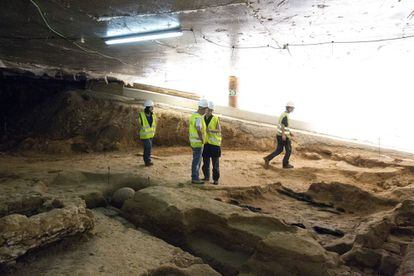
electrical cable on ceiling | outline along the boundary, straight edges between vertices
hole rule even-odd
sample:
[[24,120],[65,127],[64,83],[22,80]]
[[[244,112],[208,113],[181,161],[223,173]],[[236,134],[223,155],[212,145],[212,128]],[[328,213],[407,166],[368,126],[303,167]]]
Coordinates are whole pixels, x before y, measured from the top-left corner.
[[[398,37],[394,37],[378,39],[364,40],[335,41],[329,41],[309,43],[287,43],[282,46],[284,47],[273,46],[269,44],[265,45],[247,46],[240,45],[236,45],[230,46],[219,43],[221,42],[216,42],[209,38],[204,34],[200,33],[202,38],[206,41],[217,46],[224,48],[244,49],[265,48],[269,48],[281,50],[281,49],[285,49],[288,47],[298,47],[315,46],[331,44],[353,44],[374,43],[392,41],[414,38],[414,35],[405,35]],[[75,40],[82,39],[79,37],[61,37],[63,36],[55,37],[29,37],[7,36],[0,36],[0,39],[5,39],[28,40],[42,40],[57,39],[62,38],[76,44],[76,46],[84,48],[84,47],[77,45],[77,43],[70,40]],[[192,31],[195,38],[194,29],[183,29],[183,31]],[[96,38],[94,37],[83,37],[86,38]],[[94,49],[93,53],[98,53]],[[111,57],[113,59],[117,58]],[[196,38],[195,41],[197,43]],[[108,56],[104,54],[103,55]]]
[[289,47],[300,47],[315,46],[331,44],[353,44],[374,43],[392,41],[414,38],[414,35],[405,35],[398,37],[394,37],[378,39],[364,40],[360,40],[338,41],[330,41],[310,43],[287,43],[282,46],[284,47],[278,47],[270,45],[245,46],[239,45],[235,45],[229,46],[222,44],[219,42],[214,41],[202,34],[202,38],[206,41],[210,43],[223,48],[242,49],[263,48],[282,49],[286,49]]
[[94,49],[89,49],[86,47],[80,45],[75,41],[73,41],[61,33],[56,30],[49,24],[47,19],[44,15],[43,12],[39,6],[34,0],[30,0],[31,3],[35,6],[43,21],[49,30],[51,31],[58,36],[68,41],[83,51],[90,54],[94,54],[102,57],[115,60],[125,65],[129,66],[136,67],[135,65],[129,64],[123,61],[118,58],[105,54],[101,53],[98,51]]
[[[392,41],[414,38],[414,35],[403,35],[398,37],[394,37],[375,39],[359,40],[337,41],[328,41],[308,43],[285,43],[282,48],[275,39],[271,37],[271,38],[278,46],[274,46],[269,44],[265,45],[255,45],[251,46],[237,45],[226,45],[220,42],[215,41],[209,38],[203,33],[199,32],[202,39],[209,43],[222,48],[226,48],[234,50],[237,49],[259,49],[268,48],[278,50],[289,50],[290,47],[302,47],[339,44],[353,44],[374,43]],[[45,39],[45,40],[52,39],[61,38],[68,41],[86,53],[98,55],[102,57],[115,60],[125,65],[135,67],[137,66],[123,61],[118,58],[105,54],[93,49],[78,44],[75,40],[81,39],[82,38],[68,37],[54,29],[49,23],[43,12],[39,6],[34,0],[29,1],[35,6],[43,21],[49,30],[58,37],[30,37],[0,36],[0,38],[9,39],[29,39],[38,40]],[[183,31],[191,31],[193,34],[195,42],[197,43],[194,28],[183,28]]]
[[278,47],[277,47],[269,45],[265,45],[247,46],[243,46],[237,45],[229,46],[218,43],[208,38],[204,35],[202,35],[202,38],[206,41],[210,43],[223,48],[240,49],[252,49],[265,48],[282,49],[284,48]]

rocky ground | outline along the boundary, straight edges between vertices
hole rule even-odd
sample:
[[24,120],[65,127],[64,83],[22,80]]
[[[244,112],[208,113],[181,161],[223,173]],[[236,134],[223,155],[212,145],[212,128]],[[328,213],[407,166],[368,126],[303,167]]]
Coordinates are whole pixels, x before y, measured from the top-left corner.
[[[238,150],[224,150],[221,164],[222,178],[219,186],[208,184],[200,187],[189,184],[190,152],[188,148],[172,147],[159,147],[154,150],[154,166],[149,168],[143,166],[140,149],[124,152],[64,156],[29,153],[3,154],[0,158],[0,191],[2,220],[14,225],[21,223],[16,214],[29,220],[42,220],[41,215],[53,222],[49,228],[59,228],[61,231],[49,231],[51,237],[45,240],[39,235],[11,242],[6,237],[17,228],[0,227],[4,243],[0,254],[7,265],[2,269],[8,273],[23,275],[45,273],[60,275],[73,271],[85,274],[120,274],[165,275],[166,271],[171,271],[172,275],[203,275],[218,273],[226,275],[349,275],[353,274],[370,275],[394,275],[402,264],[411,262],[403,260],[414,237],[413,210],[411,200],[414,196],[414,160],[405,156],[400,158],[392,153],[379,156],[374,152],[326,145],[299,150],[293,157],[294,170],[280,169],[280,160],[276,159],[267,171],[263,166],[262,158],[265,152]],[[95,227],[75,227],[58,222],[67,220],[58,215],[55,219],[50,213],[65,209],[66,201],[80,206],[76,198],[83,198]],[[122,187],[129,187],[138,192],[123,204],[115,204],[114,191]],[[9,252],[13,243],[26,244],[15,254]],[[298,260],[290,265],[286,258]],[[75,216],[82,219],[82,212]]]
[[1,134],[0,151],[0,273],[7,275],[239,275],[408,275],[413,272],[414,210],[414,159],[412,155],[360,146],[299,132],[295,140],[292,161],[296,168],[290,170],[282,170],[280,157],[276,158],[268,169],[264,168],[263,159],[274,147],[274,127],[222,117],[224,141],[220,185],[193,186],[190,182],[191,149],[187,145],[187,118],[190,111],[156,105],[159,127],[154,150],[154,167],[143,166],[141,146],[136,138],[136,116],[141,107],[139,102],[108,94],[81,90],[54,93],[26,112],[23,105],[18,115]]

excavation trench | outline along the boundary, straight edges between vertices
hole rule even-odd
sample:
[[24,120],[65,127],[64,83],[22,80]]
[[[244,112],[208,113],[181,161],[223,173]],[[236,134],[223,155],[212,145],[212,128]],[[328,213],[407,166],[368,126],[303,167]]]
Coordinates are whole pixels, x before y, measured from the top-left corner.
[[[336,256],[325,251],[307,231],[287,224],[275,217],[250,211],[243,208],[215,200],[214,193],[189,187],[173,188],[154,186],[136,192],[133,198],[126,201],[122,208],[123,215],[131,222],[137,226],[145,229],[156,236],[201,258],[215,269],[224,275],[236,275],[243,273],[278,275],[278,273],[306,273],[310,275],[324,275],[329,269],[338,268],[338,260]],[[299,268],[294,264],[286,266],[285,261],[291,258],[297,258],[302,262],[309,265]],[[307,245],[308,252],[303,252],[299,245],[303,243]]]
[[[225,220],[201,209],[196,209],[187,214],[185,220],[185,225],[176,225],[170,224],[166,227],[161,229],[157,221],[157,218],[140,223],[133,219],[134,215],[124,209],[119,210],[123,217],[132,222],[138,227],[147,231],[157,237],[192,254],[201,258],[215,269],[224,275],[238,275],[242,267],[254,252],[254,238],[236,230],[228,232],[228,226]],[[234,239],[235,235],[238,239],[242,239],[247,242],[243,244]],[[244,226],[249,227],[249,221]],[[234,226],[238,223],[234,221]]]
[[[105,215],[124,224],[131,223],[141,231],[149,233],[201,259],[223,275],[236,275],[246,273],[262,275],[277,275],[277,273],[295,273],[311,275],[322,275],[330,269],[341,270],[338,265],[338,259],[328,251],[344,256],[355,254],[353,247],[360,234],[359,225],[378,213],[391,211],[397,202],[379,197],[350,185],[338,183],[313,183],[307,192],[296,192],[277,183],[269,185],[242,188],[220,187],[212,189],[201,189],[169,183],[158,184],[157,180],[134,176],[128,173],[94,173],[83,171],[59,171],[52,173],[53,177],[48,186],[49,191],[71,189],[71,197],[82,197],[89,209],[105,207]],[[2,209],[5,215],[16,214],[23,214],[29,217],[65,207],[59,200],[33,194],[31,199],[26,196]],[[400,225],[393,225],[388,231],[391,242],[387,241],[386,250],[396,251],[394,244],[397,240],[409,241],[414,231],[410,222]],[[284,267],[287,258],[299,258],[300,263],[308,263],[308,270],[299,272],[296,267]],[[114,197],[120,188],[131,188],[132,194],[125,194],[114,208]],[[178,275],[185,275],[173,268],[161,268],[150,275],[161,275],[168,272]],[[295,244],[301,247],[308,242],[313,252],[295,252]],[[365,265],[355,261],[354,257],[349,257],[349,265],[357,270]],[[78,187],[80,192],[72,191],[73,187]],[[389,272],[397,269],[388,267]],[[404,251],[397,253],[403,256]]]
[[[146,188],[137,190],[136,194],[125,199],[122,210],[122,215],[129,221],[139,227],[148,231],[157,237],[192,254],[201,258],[215,269],[224,275],[236,275],[240,273],[257,269],[250,267],[253,258],[257,258],[260,245],[265,237],[274,232],[296,233],[294,229],[304,229],[312,234],[316,241],[327,250],[343,255],[351,250],[358,232],[355,230],[367,215],[392,209],[396,202],[377,197],[349,185],[338,183],[317,183],[312,185],[306,193],[297,193],[279,184],[275,184],[261,187],[238,188],[210,191],[204,191],[192,188],[169,188],[160,196],[162,200],[154,205],[154,197],[157,197],[157,189],[162,189],[166,187],[153,187],[154,194],[145,192]],[[199,200],[198,193],[202,193],[213,202],[230,206],[237,205],[238,212],[249,213],[248,217],[240,215],[223,216],[222,211],[214,211],[215,207],[209,205],[203,206],[186,206],[185,195],[192,197],[195,190],[198,196],[189,200]],[[331,197],[337,190],[341,190],[342,199]],[[174,195],[176,191],[184,194],[183,198],[179,196],[170,200],[169,196]],[[366,209],[366,200],[370,201],[370,211]],[[344,199],[353,198],[353,202],[343,203]],[[268,258],[274,253],[266,252],[264,258]],[[400,228],[394,231],[405,231]]]
[[366,217],[381,211],[390,210],[396,206],[397,202],[379,197],[373,195],[367,192],[346,184],[336,183],[313,183],[307,192],[296,192],[280,184],[276,183],[268,186],[229,189],[220,197],[215,199],[239,206],[252,211],[271,215],[280,219],[289,225],[305,229],[313,233],[320,244],[328,250],[339,254],[343,254],[351,249],[356,234],[356,228]]

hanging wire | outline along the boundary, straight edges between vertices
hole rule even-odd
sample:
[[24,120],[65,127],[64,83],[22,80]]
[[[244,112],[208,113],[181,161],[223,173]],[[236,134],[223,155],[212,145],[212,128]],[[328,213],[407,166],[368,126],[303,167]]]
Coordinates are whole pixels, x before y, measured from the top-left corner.
[[115,60],[125,65],[135,67],[137,66],[127,63],[123,61],[118,58],[105,54],[102,53],[94,49],[79,45],[77,42],[70,39],[61,33],[59,32],[50,25],[48,21],[40,7],[34,0],[30,0],[31,3],[35,6],[43,21],[49,30],[58,36],[67,41],[68,41],[83,51],[90,54],[94,54],[102,57]]
[[[278,46],[274,46],[269,44],[265,45],[226,45],[219,41],[215,41],[207,37],[204,33],[199,32],[203,40],[218,47],[232,49],[233,51],[236,49],[262,49],[267,48],[277,50],[286,50],[290,53],[289,48],[294,47],[307,47],[324,45],[343,44],[356,44],[373,43],[402,40],[414,38],[414,34],[410,35],[404,35],[396,37],[381,38],[377,39],[358,40],[336,41],[328,41],[305,43],[286,43],[280,46],[278,41],[271,37],[271,38]],[[125,65],[135,67],[137,66],[125,62],[119,58],[102,53],[97,50],[90,47],[82,46],[74,40],[82,39],[75,37],[68,37],[64,35],[51,26],[40,7],[34,0],[29,0],[36,8],[46,26],[51,32],[58,37],[29,37],[7,36],[0,36],[0,38],[6,39],[27,40],[57,39],[60,38],[69,42],[86,53],[93,54],[106,58],[115,60]],[[183,28],[182,31],[190,31],[193,33],[195,44],[197,41],[194,28]],[[263,23],[260,24],[265,27]],[[162,43],[156,42],[158,44]]]
[[267,44],[269,45],[254,45],[250,46],[234,45],[230,46],[222,44],[218,42],[216,42],[208,38],[207,37],[207,36],[201,33],[203,39],[208,42],[215,45],[223,48],[238,49],[255,49],[266,48],[281,49],[285,49],[281,47],[277,47]]
[[353,44],[374,43],[392,41],[407,39],[414,38],[414,35],[405,35],[398,37],[393,37],[377,39],[365,40],[360,40],[338,41],[329,41],[310,43],[287,43],[282,46],[284,47],[276,47],[268,44],[268,45],[245,46],[239,45],[232,45],[228,46],[212,40],[212,39],[208,38],[204,35],[201,36],[206,41],[217,46],[225,48],[246,49],[263,48],[282,49],[286,49],[289,47],[301,47],[316,46],[325,45],[332,44],[330,45],[337,44]]

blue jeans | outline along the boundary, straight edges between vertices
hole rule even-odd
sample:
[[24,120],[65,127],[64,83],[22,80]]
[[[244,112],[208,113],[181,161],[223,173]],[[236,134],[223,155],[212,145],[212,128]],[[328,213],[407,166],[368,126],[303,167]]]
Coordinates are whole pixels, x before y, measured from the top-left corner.
[[191,170],[191,177],[192,181],[200,180],[199,176],[199,172],[201,164],[203,147],[198,147],[200,148],[192,148],[193,154]]
[[143,157],[145,164],[149,164],[147,163],[151,162],[151,158],[152,142],[152,138],[150,139],[143,139],[143,144],[144,150]]

